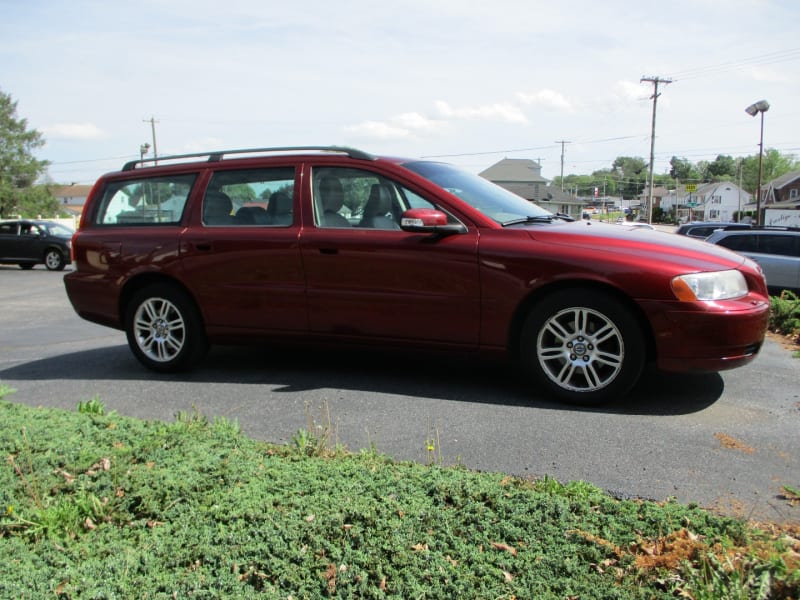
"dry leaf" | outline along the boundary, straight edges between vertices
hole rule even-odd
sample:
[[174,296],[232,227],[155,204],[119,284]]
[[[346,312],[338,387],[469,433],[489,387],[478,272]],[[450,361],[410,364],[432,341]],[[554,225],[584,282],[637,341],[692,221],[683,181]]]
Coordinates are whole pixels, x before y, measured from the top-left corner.
[[412,549],[419,552],[420,551],[427,551],[429,548],[427,544],[422,544],[418,543],[418,544],[412,546]]
[[311,514],[305,517],[305,521],[310,523],[314,521],[315,519],[315,515]]
[[517,550],[513,547],[509,545],[504,543],[492,542],[492,546],[496,549],[506,551],[510,553],[514,556],[518,555],[517,554]]
[[511,582],[513,581],[513,575],[506,571],[503,571],[503,574],[506,581],[510,583]]
[[62,469],[58,469],[54,472],[59,475],[60,475],[64,478],[66,482],[70,483],[74,481],[75,480],[75,476],[74,476],[68,472]]

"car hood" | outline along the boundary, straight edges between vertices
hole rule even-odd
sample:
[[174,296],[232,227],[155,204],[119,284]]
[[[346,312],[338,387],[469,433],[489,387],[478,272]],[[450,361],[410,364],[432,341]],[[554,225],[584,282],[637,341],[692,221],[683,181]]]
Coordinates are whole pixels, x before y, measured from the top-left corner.
[[634,253],[641,258],[648,258],[655,264],[675,263],[696,271],[719,270],[734,268],[752,261],[725,248],[686,236],[636,227],[581,220],[551,227],[531,228],[528,233],[537,241],[549,244],[579,247],[594,257],[622,252],[629,254]]

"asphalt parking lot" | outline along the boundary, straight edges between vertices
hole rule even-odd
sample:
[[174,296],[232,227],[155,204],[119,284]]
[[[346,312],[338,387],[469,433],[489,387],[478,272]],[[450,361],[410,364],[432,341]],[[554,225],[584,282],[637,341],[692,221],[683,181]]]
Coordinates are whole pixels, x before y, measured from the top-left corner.
[[[275,442],[289,442],[296,430],[306,427],[308,410],[319,420],[321,406],[330,411],[335,440],[353,450],[371,447],[401,460],[432,461],[529,477],[552,476],[562,481],[583,479],[621,496],[693,502],[730,514],[758,520],[800,524],[800,509],[781,497],[783,485],[800,488],[800,360],[772,338],[752,365],[720,374],[680,376],[649,371],[630,396],[593,410],[564,406],[537,394],[511,366],[455,358],[277,348],[215,348],[201,368],[181,376],[156,375],[141,367],[128,350],[123,333],[84,322],[74,314],[63,290],[62,273],[0,265],[0,381],[18,390],[7,399],[31,405],[74,409],[78,402],[98,396],[108,409],[139,418],[173,420],[176,413],[195,409],[210,417],[220,415],[237,421],[249,436]],[[428,452],[426,442],[433,437],[438,441],[435,453]]]

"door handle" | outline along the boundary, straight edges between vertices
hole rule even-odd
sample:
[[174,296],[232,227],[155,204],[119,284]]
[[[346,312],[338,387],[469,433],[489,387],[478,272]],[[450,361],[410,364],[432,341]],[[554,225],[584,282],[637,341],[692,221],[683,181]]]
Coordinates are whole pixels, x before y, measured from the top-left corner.
[[319,248],[319,251],[321,254],[332,255],[338,254],[338,249],[336,248]]

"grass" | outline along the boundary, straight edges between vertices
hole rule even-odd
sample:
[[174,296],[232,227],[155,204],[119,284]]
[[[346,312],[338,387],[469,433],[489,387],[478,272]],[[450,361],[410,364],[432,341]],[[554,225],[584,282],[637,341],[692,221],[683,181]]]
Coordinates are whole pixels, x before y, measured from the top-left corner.
[[[308,430],[298,433],[287,447],[262,443],[243,437],[236,424],[222,419],[210,421],[196,412],[178,414],[175,423],[143,421],[106,413],[98,397],[80,404],[78,412],[24,407],[2,399],[10,390],[0,387],[0,452],[0,598],[93,598],[560,598],[797,598],[800,592],[798,531],[753,526],[690,506],[614,499],[586,482],[561,483],[550,478],[531,481],[501,474],[472,472],[464,468],[397,462],[372,449],[349,453],[338,444],[326,406],[318,423],[307,406]],[[426,443],[433,445],[438,435],[430,426]]]

